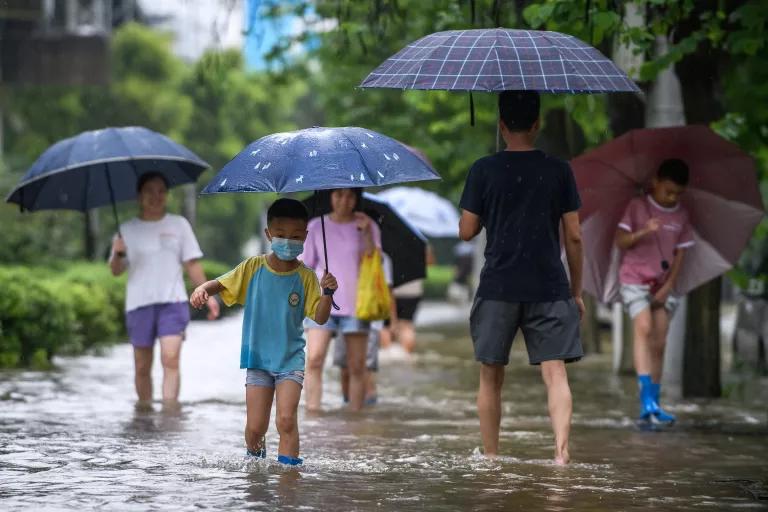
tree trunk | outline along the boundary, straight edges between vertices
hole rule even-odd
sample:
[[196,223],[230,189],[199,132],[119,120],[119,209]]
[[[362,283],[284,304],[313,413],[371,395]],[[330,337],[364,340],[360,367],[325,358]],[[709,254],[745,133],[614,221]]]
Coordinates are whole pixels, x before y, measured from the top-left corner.
[[687,325],[685,336],[683,378],[682,386],[684,397],[719,397],[721,393],[720,366],[720,298],[722,279],[718,277],[693,291],[688,298]]
[[584,300],[586,308],[581,330],[581,334],[583,346],[586,353],[601,353],[602,349],[600,335],[600,328],[597,316],[597,303],[595,299],[589,295],[584,295]]
[[98,244],[99,232],[99,217],[97,209],[92,209],[84,213],[84,254],[85,258],[94,261],[99,259],[99,248]]
[[189,222],[194,229],[196,220],[196,208],[197,192],[196,185],[193,183],[182,186],[184,197],[183,196],[182,214]]

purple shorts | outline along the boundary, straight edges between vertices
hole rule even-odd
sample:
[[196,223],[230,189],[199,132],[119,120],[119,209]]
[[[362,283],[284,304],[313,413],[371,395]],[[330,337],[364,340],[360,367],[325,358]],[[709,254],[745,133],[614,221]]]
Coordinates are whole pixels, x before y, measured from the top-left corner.
[[126,325],[130,340],[134,347],[141,348],[150,348],[154,346],[155,339],[164,336],[183,335],[190,320],[189,305],[185,302],[153,304],[126,312]]

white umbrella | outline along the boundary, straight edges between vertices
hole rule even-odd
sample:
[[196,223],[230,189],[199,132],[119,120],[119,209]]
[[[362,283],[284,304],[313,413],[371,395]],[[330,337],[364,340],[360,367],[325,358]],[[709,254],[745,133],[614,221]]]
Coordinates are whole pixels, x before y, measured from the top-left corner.
[[454,205],[448,200],[434,193],[415,187],[395,187],[380,192],[377,196],[387,201],[400,215],[406,219],[420,231],[428,237],[447,237],[458,238],[459,213]]

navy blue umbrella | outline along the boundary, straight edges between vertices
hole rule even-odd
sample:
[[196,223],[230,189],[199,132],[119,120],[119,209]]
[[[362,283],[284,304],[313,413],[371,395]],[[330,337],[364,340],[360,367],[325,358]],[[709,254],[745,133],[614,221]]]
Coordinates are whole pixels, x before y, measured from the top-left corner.
[[593,47],[572,36],[556,32],[497,28],[493,29],[455,30],[434,33],[415,41],[388,59],[367,76],[359,86],[365,88],[428,89],[474,91],[532,90],[543,92],[566,93],[640,92],[638,86],[609,59]]
[[372,130],[356,127],[315,127],[307,129],[268,135],[253,142],[226,164],[203,190],[202,194],[226,192],[275,192],[284,193],[330,189],[368,187],[415,181],[441,179],[430,165],[400,142]]
[[[250,144],[223,167],[201,193],[206,194],[229,192],[275,192],[284,193],[342,188],[356,188],[377,186],[416,181],[441,179],[439,175],[427,162],[396,140],[371,130],[357,127],[315,127],[307,129],[268,135]],[[324,219],[321,215],[326,272],[328,268],[325,240]]]
[[5,201],[18,204],[23,211],[63,209],[82,211],[111,204],[117,223],[116,202],[134,199],[137,194],[136,186],[140,175],[150,171],[159,172],[166,178],[170,187],[195,181],[209,165],[190,150],[165,136],[143,127],[120,127],[84,132],[74,137],[57,142],[45,151],[25,174]]

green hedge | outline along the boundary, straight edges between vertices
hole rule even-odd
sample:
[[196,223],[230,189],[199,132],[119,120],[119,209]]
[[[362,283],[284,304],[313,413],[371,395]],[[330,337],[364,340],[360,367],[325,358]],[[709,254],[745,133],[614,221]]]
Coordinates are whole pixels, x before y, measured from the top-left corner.
[[[49,366],[54,354],[80,354],[88,350],[113,343],[126,337],[124,329],[124,308],[126,276],[113,277],[106,263],[74,262],[36,268],[13,266],[0,266],[0,330],[0,367],[28,367],[43,368]],[[203,266],[208,278],[214,278],[229,270],[229,266],[220,263],[204,261]],[[222,315],[231,312],[231,308],[222,307]],[[194,318],[203,317],[204,313],[195,312]]]

